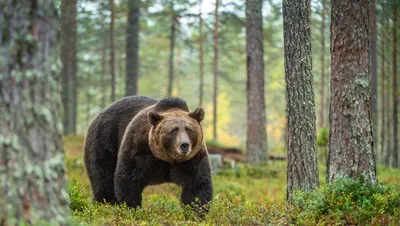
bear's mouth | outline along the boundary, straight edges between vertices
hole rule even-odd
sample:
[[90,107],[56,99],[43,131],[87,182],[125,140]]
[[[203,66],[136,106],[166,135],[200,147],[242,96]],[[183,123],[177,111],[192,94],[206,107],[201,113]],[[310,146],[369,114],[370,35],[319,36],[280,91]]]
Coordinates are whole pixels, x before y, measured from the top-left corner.
[[189,150],[184,152],[178,149],[179,150],[177,150],[175,155],[178,157],[181,156],[181,157],[188,156],[192,151],[193,150]]

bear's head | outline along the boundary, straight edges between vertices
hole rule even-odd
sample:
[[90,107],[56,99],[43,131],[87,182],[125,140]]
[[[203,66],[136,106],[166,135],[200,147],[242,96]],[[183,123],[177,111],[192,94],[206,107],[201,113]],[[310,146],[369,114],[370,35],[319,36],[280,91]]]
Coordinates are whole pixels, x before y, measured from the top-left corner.
[[157,158],[172,163],[177,163],[185,161],[193,157],[201,150],[203,143],[203,132],[200,123],[204,117],[204,111],[202,108],[198,108],[192,112],[188,112],[180,109],[171,109],[161,113],[154,110],[149,111],[147,114],[148,121],[152,126],[149,135],[149,141],[150,149]]

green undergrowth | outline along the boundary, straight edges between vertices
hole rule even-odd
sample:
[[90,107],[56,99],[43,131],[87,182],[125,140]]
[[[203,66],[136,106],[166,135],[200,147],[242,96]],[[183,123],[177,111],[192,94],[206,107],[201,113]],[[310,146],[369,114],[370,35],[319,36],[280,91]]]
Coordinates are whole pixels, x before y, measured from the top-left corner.
[[249,199],[240,192],[230,191],[231,187],[223,192],[217,191],[214,199],[210,206],[210,212],[203,217],[199,217],[187,206],[182,206],[175,195],[161,195],[153,194],[144,196],[143,207],[135,210],[128,208],[124,205],[106,205],[91,202],[83,187],[76,181],[70,182],[69,191],[71,198],[70,205],[76,224],[85,225],[135,225],[139,224],[150,225],[371,225],[396,225],[400,220],[400,187],[396,185],[367,185],[361,180],[340,179],[327,186],[323,186],[313,192],[297,192],[293,197],[292,203],[287,205],[282,201],[271,201],[267,199],[256,201]]
[[293,198],[293,208],[291,214],[291,219],[298,224],[305,225],[315,225],[319,224],[324,225],[336,224],[343,225],[364,225],[368,224],[381,225],[385,224],[394,225],[400,222],[400,187],[397,185],[388,185],[380,184],[372,185],[364,183],[363,177],[356,180],[346,179],[337,180],[328,186],[324,186],[312,192],[297,192]]
[[181,188],[169,183],[161,185],[147,187],[143,194],[143,207],[136,210],[130,209],[123,205],[108,205],[92,203],[90,185],[84,167],[82,150],[83,146],[82,139],[71,137],[65,140],[72,143],[66,145],[66,162],[68,173],[70,201],[70,205],[75,225],[397,225],[400,220],[400,171],[379,166],[377,169],[379,184],[375,185],[365,185],[361,178],[357,181],[342,179],[330,185],[325,185],[325,172],[326,168],[323,163],[319,165],[321,187],[315,191],[310,193],[298,192],[294,195],[292,204],[286,205],[286,161],[271,161],[267,164],[256,166],[245,164],[238,164],[235,169],[223,169],[217,174],[213,175],[214,195],[214,201],[209,205],[210,210],[208,214],[201,218],[179,202]]

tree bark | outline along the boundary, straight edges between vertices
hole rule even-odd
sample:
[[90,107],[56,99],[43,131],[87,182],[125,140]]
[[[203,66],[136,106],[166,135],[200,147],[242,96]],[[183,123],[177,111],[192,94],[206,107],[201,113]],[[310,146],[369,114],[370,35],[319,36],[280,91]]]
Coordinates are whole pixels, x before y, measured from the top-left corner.
[[213,141],[217,141],[218,137],[217,136],[217,107],[218,87],[218,49],[219,29],[218,30],[219,22],[219,1],[221,0],[216,0],[215,7],[215,11],[214,16],[215,14],[215,21],[213,35],[213,39],[214,43],[213,48],[214,52],[213,65],[213,95]]
[[321,24],[321,72],[321,76],[320,97],[320,103],[319,122],[319,127],[322,128],[325,126],[325,43],[326,17],[326,13],[327,9],[326,8],[326,4],[325,0],[322,0],[321,3],[322,7],[321,18],[322,19]]
[[377,46],[376,21],[375,4],[375,0],[370,0],[369,5],[369,14],[370,36],[370,53],[371,67],[370,65],[371,73],[371,93],[370,97],[371,101],[371,110],[373,130],[373,134],[374,144],[377,145],[378,143],[377,137],[378,137],[378,119],[377,96],[377,88],[378,84],[377,79]]
[[106,73],[107,75],[106,66],[106,61],[107,43],[107,39],[106,32],[104,32],[103,43],[102,49],[101,64],[102,69],[101,80],[101,107],[102,109],[105,108],[106,98],[105,100],[106,94],[107,93],[106,90],[107,90],[106,83]]
[[87,79],[86,77],[87,86],[85,87],[86,89],[86,108],[87,106],[86,113],[87,114],[86,117],[87,127],[89,127],[91,121],[91,117],[90,113],[91,105],[91,73],[87,73]]
[[65,166],[61,135],[62,130],[61,107],[61,89],[59,67],[57,60],[59,56],[57,34],[59,25],[54,1],[48,0],[40,1],[1,1],[0,6],[0,27],[0,59],[1,63],[0,72],[0,124],[0,205],[0,225],[67,225],[69,216],[68,199],[66,188]]
[[[391,119],[393,118],[392,97],[391,92],[392,94],[392,87],[390,82],[391,80],[391,75],[387,74],[389,75],[385,75],[388,82],[385,90],[386,94],[386,122],[386,126],[385,130],[386,134],[386,146],[384,158],[384,163],[386,167],[390,167],[390,157],[392,152],[393,144],[393,136],[392,138],[393,130],[393,124]],[[387,71],[390,71],[390,64],[387,64]],[[390,46],[389,44],[388,47]]]
[[283,2],[283,16],[284,38],[285,63],[286,99],[287,99],[286,112],[288,125],[287,130],[288,163],[287,168],[287,199],[291,199],[293,191],[297,189],[308,191],[315,189],[319,184],[317,154],[315,100],[313,83],[311,49],[310,20],[309,14],[310,0],[287,0]]
[[398,162],[398,151],[399,153],[398,146],[398,108],[397,104],[398,100],[397,76],[397,28],[396,30],[397,22],[397,8],[394,4],[393,13],[393,58],[392,62],[393,84],[393,89],[392,93],[393,97],[393,141],[392,162],[392,166],[393,168],[397,168],[399,167]]
[[331,82],[330,130],[329,149],[327,165],[327,181],[331,182],[337,178],[341,178],[345,177],[354,179],[363,174],[367,183],[376,183],[376,165],[374,155],[374,146],[372,132],[370,101],[369,42],[369,0],[348,1],[332,0],[332,5],[331,16],[332,20],[331,27],[331,57],[332,61]]
[[247,160],[251,163],[258,163],[261,161],[267,161],[267,144],[266,127],[265,110],[264,87],[264,65],[263,56],[264,52],[263,47],[262,20],[262,0],[246,0],[246,40],[247,62],[247,137],[246,148]]
[[115,64],[115,56],[114,37],[114,25],[115,17],[114,4],[114,0],[109,0],[109,4],[111,16],[110,27],[109,35],[110,43],[110,63],[111,83],[111,102],[114,102],[116,99],[115,91],[116,85]]
[[171,18],[170,37],[170,46],[169,65],[169,74],[168,91],[167,96],[172,96],[173,87],[174,79],[174,55],[175,43],[176,23],[176,16],[175,14],[173,1],[171,1]]
[[199,16],[199,56],[200,66],[199,64],[200,78],[199,97],[199,106],[202,106],[203,102],[203,96],[204,76],[204,50],[203,45],[204,41],[203,26],[202,8],[202,0],[200,0],[199,3],[199,11],[200,9]]
[[139,74],[139,29],[140,7],[140,0],[129,0],[129,8],[128,17],[126,49],[126,91],[125,95],[128,96],[137,94],[137,90]]
[[76,134],[76,123],[77,101],[76,97],[77,93],[76,76],[77,67],[76,56],[77,31],[76,16],[76,0],[61,0],[61,12],[60,23],[61,27],[60,31],[61,43],[61,61],[63,66],[61,71],[62,85],[62,99],[64,112],[63,116],[64,134]]
[[384,36],[382,31],[381,38],[381,47],[382,51],[381,62],[381,131],[380,129],[381,134],[380,143],[381,148],[379,154],[380,152],[380,156],[379,158],[381,163],[385,162],[383,161],[382,161],[385,151],[385,129],[389,129],[385,126],[385,122],[386,114],[385,109],[387,106],[386,93],[385,89],[386,85],[385,72],[385,41]]

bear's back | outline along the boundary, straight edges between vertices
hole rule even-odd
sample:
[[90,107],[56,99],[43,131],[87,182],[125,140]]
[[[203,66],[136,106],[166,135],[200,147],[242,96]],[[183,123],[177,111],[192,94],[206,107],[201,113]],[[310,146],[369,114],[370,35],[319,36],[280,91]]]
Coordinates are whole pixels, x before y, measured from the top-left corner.
[[[130,96],[124,98],[109,105],[98,114],[89,127],[86,137],[85,149],[96,149],[100,146],[106,147],[106,149],[116,154],[117,152],[126,128],[129,123],[141,110],[157,103],[158,101],[153,98],[142,96]],[[90,152],[96,150],[84,150]]]

